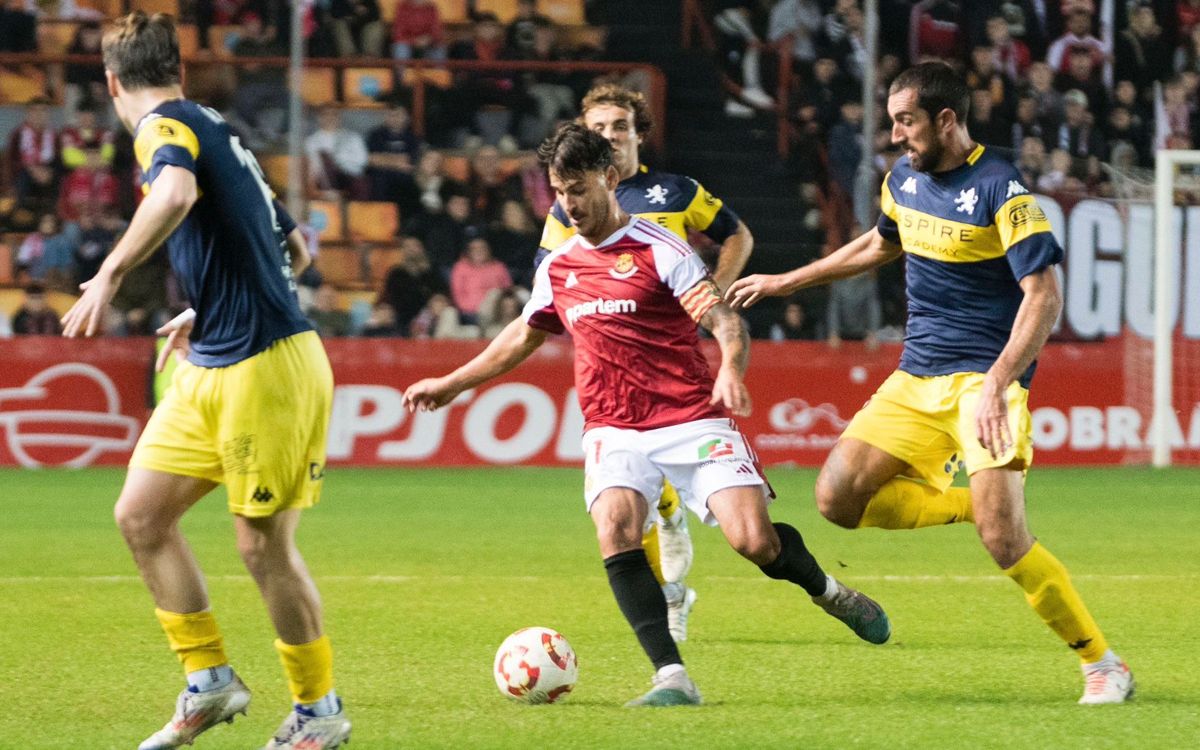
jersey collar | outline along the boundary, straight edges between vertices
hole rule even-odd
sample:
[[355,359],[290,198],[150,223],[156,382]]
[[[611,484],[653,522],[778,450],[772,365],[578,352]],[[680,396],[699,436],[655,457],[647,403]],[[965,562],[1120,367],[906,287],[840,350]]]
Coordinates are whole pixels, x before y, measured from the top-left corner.
[[581,235],[576,235],[578,241],[581,246],[586,249],[598,249],[610,246],[622,239],[632,228],[639,217],[631,214],[628,222],[596,245],[590,243]]

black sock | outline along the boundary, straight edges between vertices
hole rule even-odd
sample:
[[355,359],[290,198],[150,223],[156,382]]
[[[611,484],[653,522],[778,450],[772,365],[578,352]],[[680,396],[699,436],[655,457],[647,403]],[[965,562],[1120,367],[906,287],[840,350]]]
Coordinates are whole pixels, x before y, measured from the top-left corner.
[[790,525],[779,523],[773,523],[781,542],[781,550],[777,560],[759,568],[772,579],[786,580],[802,587],[811,596],[820,596],[825,593],[827,584],[826,575],[806,546],[799,531]]
[[666,600],[649,564],[644,550],[638,549],[616,554],[605,559],[604,563],[610,584],[620,609],[632,627],[642,647],[656,668],[682,662],[676,645],[668,629]]

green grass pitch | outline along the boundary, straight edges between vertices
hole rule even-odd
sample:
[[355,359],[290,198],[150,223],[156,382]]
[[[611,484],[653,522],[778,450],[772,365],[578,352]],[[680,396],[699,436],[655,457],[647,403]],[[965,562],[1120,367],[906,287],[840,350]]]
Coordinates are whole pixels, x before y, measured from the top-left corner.
[[[768,579],[729,550],[717,531],[692,523],[697,555],[690,582],[700,592],[684,657],[708,704],[698,708],[628,710],[621,703],[647,689],[651,670],[610,595],[582,499],[578,470],[330,470],[322,503],[301,523],[301,546],[322,591],[335,652],[337,685],[354,723],[353,750],[427,748],[1171,748],[1200,745],[1200,470],[1040,469],[1029,478],[1029,515],[1035,533],[1066,563],[1093,614],[1136,673],[1140,693],[1130,705],[1090,708],[1074,705],[1083,685],[1075,658],[1029,611],[1018,588],[994,568],[968,525],[900,532],[841,530],[818,517],[812,504],[813,471],[774,470],[775,518],[796,524],[827,569],[882,601],[894,621],[894,639],[882,648],[867,645],[811,604],[798,588]],[[151,603],[110,517],[124,471],[0,472],[0,749],[132,748],[167,719],[183,679],[152,614]],[[198,749],[261,748],[289,707],[265,609],[236,554],[230,519],[220,490],[192,510],[184,527],[209,578],[210,592],[232,661],[255,694],[249,715],[199,738]],[[530,625],[554,626],[566,635],[580,656],[580,683],[564,705],[531,707],[509,703],[495,689],[490,669],[496,647],[511,631]]]

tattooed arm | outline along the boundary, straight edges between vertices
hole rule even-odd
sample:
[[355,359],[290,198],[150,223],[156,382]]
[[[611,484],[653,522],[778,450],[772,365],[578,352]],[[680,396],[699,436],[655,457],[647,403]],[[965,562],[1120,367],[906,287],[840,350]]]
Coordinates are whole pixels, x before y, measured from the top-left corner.
[[720,294],[713,280],[705,279],[682,296],[685,307],[697,322],[712,333],[721,350],[722,361],[715,380],[711,403],[722,403],[736,416],[748,416],[751,410],[751,400],[744,382],[744,375],[749,362],[750,344],[749,335],[742,318],[720,299]]

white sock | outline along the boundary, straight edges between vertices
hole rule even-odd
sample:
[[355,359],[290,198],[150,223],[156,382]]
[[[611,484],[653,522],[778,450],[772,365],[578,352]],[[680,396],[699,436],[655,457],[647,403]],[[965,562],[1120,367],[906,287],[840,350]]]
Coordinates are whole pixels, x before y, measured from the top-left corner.
[[186,678],[189,689],[193,692],[205,692],[222,688],[232,683],[233,679],[233,673],[230,665],[226,664],[187,673]]
[[305,711],[317,717],[336,714],[340,710],[340,705],[335,690],[331,690],[324,697],[313,703],[300,705]]
[[833,577],[827,574],[826,577],[826,588],[823,594],[817,598],[828,601],[838,592],[838,583]]
[[682,664],[677,663],[664,666],[658,669],[655,676],[656,680],[659,681],[666,679],[678,673],[685,673],[686,670]]
[[1099,661],[1092,662],[1083,664],[1083,669],[1090,671],[1099,668],[1109,666],[1115,666],[1120,664],[1120,659],[1112,649],[1108,649]]

